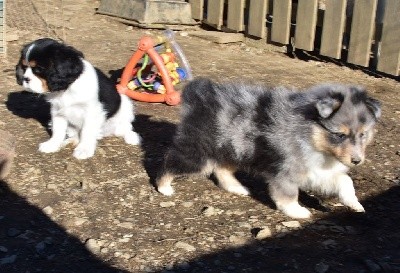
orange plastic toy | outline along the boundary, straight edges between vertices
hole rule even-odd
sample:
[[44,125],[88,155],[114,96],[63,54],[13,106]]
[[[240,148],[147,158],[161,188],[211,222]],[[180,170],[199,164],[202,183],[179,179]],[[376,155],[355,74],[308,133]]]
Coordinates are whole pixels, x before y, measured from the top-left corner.
[[[176,105],[180,103],[180,93],[175,90],[174,85],[184,79],[192,79],[191,71],[186,59],[181,50],[174,40],[172,31],[167,30],[164,37],[158,37],[154,39],[148,36],[142,37],[139,42],[137,51],[133,54],[123,71],[119,84],[117,84],[117,89],[119,93],[124,94],[135,100],[145,102],[164,102],[169,105]],[[156,93],[139,90],[139,81],[143,86],[147,86],[145,82],[153,80],[157,75],[152,76],[151,79],[143,80],[141,76],[141,72],[152,69],[153,63],[158,70],[157,77],[161,78],[161,82],[156,82],[158,91]],[[167,48],[165,53],[159,54],[154,47],[163,44]],[[178,68],[174,58],[176,54],[183,64],[183,68]],[[138,67],[138,62],[143,59],[142,67]],[[148,64],[148,58],[152,60],[152,64]],[[135,77],[139,80],[133,81]],[[134,82],[138,82],[137,86]]]

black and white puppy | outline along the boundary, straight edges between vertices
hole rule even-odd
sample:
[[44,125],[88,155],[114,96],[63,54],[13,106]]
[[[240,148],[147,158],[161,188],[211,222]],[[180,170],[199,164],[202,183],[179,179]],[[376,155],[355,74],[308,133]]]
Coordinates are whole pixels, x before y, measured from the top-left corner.
[[365,210],[356,197],[352,179],[346,174],[350,167],[361,164],[365,158],[365,147],[372,141],[375,123],[381,114],[380,103],[367,95],[361,87],[334,84],[317,86],[302,92],[297,92],[284,88],[270,88],[229,83],[222,84],[213,82],[207,79],[197,79],[188,84],[183,91],[182,113],[181,120],[172,146],[166,155],[163,169],[156,181],[157,190],[166,196],[174,193],[171,183],[176,176],[184,174],[202,173],[207,175],[213,173],[218,181],[220,187],[232,193],[248,195],[250,191],[238,181],[234,174],[239,169],[263,177],[268,184],[270,194],[278,209],[293,218],[307,218],[311,216],[310,211],[298,203],[298,189],[315,191],[322,194],[337,196],[344,205],[358,212]]
[[56,152],[67,143],[73,141],[77,144],[73,154],[77,159],[86,159],[94,155],[98,139],[113,135],[123,137],[126,143],[134,145],[139,144],[140,138],[137,133],[133,131],[132,124],[134,117],[134,109],[132,101],[126,96],[118,93],[114,84],[99,70],[92,66],[84,57],[82,53],[72,47],[48,38],[44,38],[32,42],[23,47],[19,61],[16,67],[16,76],[18,84],[22,85],[26,91],[42,94],[44,93],[51,106],[51,125],[52,135],[49,140],[40,144],[39,151],[46,153]]

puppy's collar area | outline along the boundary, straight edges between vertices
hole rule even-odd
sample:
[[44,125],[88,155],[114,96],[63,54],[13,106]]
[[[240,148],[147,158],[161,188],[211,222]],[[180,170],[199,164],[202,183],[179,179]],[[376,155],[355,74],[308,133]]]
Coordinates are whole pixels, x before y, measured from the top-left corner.
[[26,53],[25,56],[25,61],[27,66],[30,66],[29,61],[29,56],[32,50],[35,46],[35,44],[31,44],[28,48]]

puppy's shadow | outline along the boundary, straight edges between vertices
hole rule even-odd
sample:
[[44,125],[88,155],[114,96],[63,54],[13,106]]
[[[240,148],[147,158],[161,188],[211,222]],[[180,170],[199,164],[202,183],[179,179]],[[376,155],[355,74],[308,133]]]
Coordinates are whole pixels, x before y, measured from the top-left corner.
[[15,92],[10,92],[7,99],[6,104],[7,109],[17,116],[27,119],[33,118],[40,122],[41,125],[50,133],[48,126],[51,119],[50,112],[50,105],[43,96],[25,91],[17,91]]
[[[276,207],[268,192],[268,181],[265,181],[262,177],[258,176],[254,176],[244,172],[240,171],[235,173],[235,176],[242,185],[246,187],[249,191],[251,197],[264,205],[269,207],[276,210]],[[299,193],[299,202],[304,205],[308,208],[312,208],[321,211],[328,211],[328,209],[322,205],[321,206],[320,200],[315,197],[311,196],[301,190]],[[218,185],[216,178],[212,175],[210,179],[214,182],[214,184]]]
[[139,114],[135,116],[135,120],[133,124],[135,131],[141,136],[142,140],[141,147],[144,153],[143,165],[147,173],[150,178],[150,183],[154,184],[156,178],[158,173],[162,169],[164,157],[166,153],[172,142],[174,134],[176,129],[176,125],[172,123],[164,121],[156,121],[151,119],[151,116]]

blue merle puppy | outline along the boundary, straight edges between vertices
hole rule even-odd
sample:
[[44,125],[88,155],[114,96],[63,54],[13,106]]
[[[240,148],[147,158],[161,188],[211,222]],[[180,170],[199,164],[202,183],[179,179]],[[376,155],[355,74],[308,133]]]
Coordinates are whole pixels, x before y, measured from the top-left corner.
[[358,212],[364,212],[364,208],[357,199],[352,180],[347,173],[349,169],[364,162],[366,146],[371,142],[374,132],[374,126],[381,114],[380,103],[367,95],[366,91],[358,86],[334,84],[318,85],[302,92],[281,87],[275,88],[237,83],[216,83],[204,78],[198,78],[187,85],[183,92],[182,115],[173,144],[166,155],[163,168],[156,182],[157,190],[164,195],[173,195],[172,180],[179,175],[199,173],[208,175],[214,174],[220,187],[230,192],[248,196],[249,190],[240,183],[234,175],[238,169],[264,178],[269,187],[269,192],[278,209],[292,218],[308,218],[312,215],[309,210],[298,203],[299,190],[311,190],[320,194],[337,196],[344,205]]

